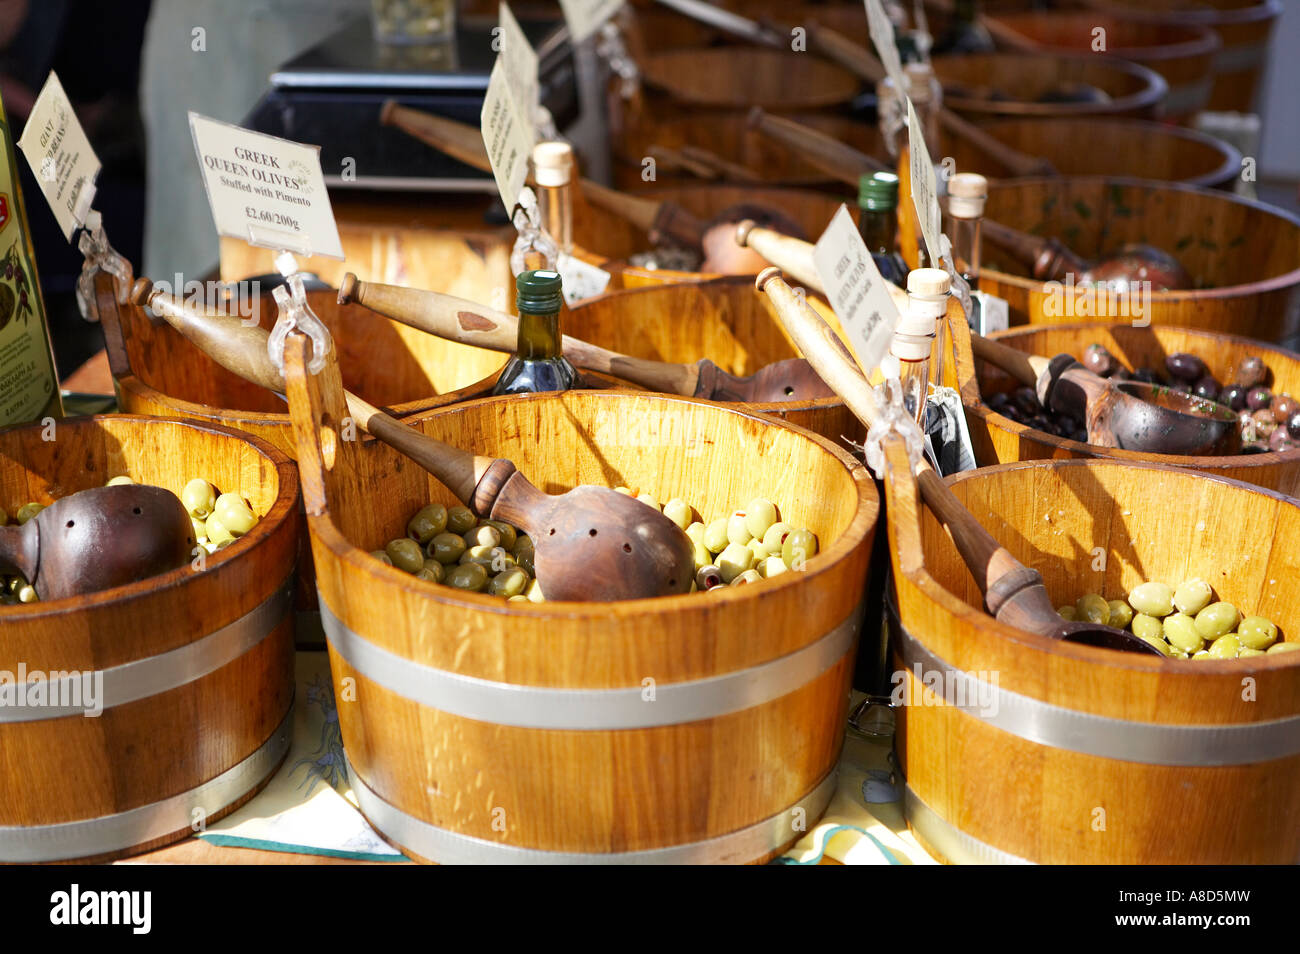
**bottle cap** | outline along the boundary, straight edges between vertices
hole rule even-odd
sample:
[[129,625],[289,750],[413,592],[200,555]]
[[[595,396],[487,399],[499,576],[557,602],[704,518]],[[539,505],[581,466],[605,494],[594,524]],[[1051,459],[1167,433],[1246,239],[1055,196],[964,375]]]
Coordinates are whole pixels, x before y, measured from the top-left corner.
[[557,141],[546,141],[537,144],[532,152],[535,180],[539,186],[556,187],[567,185],[571,180],[573,165],[573,148],[569,143]]
[[543,316],[558,313],[561,309],[563,300],[562,291],[562,278],[558,272],[550,270],[531,270],[520,273],[516,279],[517,299],[517,308],[520,314]]
[[932,298],[945,296],[950,293],[951,285],[951,280],[947,272],[942,269],[932,268],[917,268],[908,273],[907,284],[908,295],[923,298]]
[[898,200],[899,179],[895,174],[887,172],[875,172],[861,175],[859,183],[859,196],[858,203],[861,208],[871,211],[889,211],[897,208]]
[[983,217],[988,191],[988,181],[984,176],[973,173],[960,173],[953,176],[947,183],[949,202],[949,214],[956,218],[969,219]]

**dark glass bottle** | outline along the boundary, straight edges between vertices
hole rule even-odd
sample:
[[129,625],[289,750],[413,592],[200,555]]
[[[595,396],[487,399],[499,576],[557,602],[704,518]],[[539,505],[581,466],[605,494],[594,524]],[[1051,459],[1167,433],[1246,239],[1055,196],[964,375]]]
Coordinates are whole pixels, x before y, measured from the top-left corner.
[[897,230],[898,176],[887,172],[875,172],[861,176],[859,196],[859,231],[881,274],[885,279],[901,287],[906,287],[907,266],[897,250]]
[[562,391],[572,389],[578,381],[576,371],[562,353],[562,336],[559,317],[562,306],[562,278],[556,271],[534,270],[520,273],[516,280],[519,321],[516,353],[503,370],[493,391],[496,395]]
[[995,46],[991,36],[980,20],[979,0],[954,0],[953,9],[943,34],[936,39],[932,55],[985,53],[994,52]]

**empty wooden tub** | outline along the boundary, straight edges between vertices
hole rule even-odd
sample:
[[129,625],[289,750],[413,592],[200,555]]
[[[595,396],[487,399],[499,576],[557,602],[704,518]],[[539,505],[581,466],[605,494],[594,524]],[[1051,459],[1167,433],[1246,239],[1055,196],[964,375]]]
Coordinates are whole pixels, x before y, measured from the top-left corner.
[[[944,528],[918,504],[915,486],[894,442],[887,499],[898,612],[890,623],[896,697],[903,701],[896,740],[909,826],[931,853],[949,862],[1087,864],[1296,864],[1300,852],[1300,651],[1221,661],[1177,660],[1062,643],[1006,627],[982,612],[980,595]],[[1204,578],[1224,601],[1275,620],[1287,641],[1300,640],[1300,596],[1295,589],[1300,500],[1191,471],[1097,460],[1016,463],[971,471],[949,480],[955,494],[1015,557],[1040,571],[1056,604],[1094,592],[1120,599],[1140,582]]]
[[1246,112],[1255,111],[1261,78],[1267,63],[1272,32],[1283,10],[1282,0],[1080,0],[1084,5],[1093,9],[1141,21],[1163,24],[1209,26],[1219,37],[1223,46],[1216,55],[1214,67],[1214,84],[1207,105],[1207,109]]
[[[33,426],[0,431],[0,504],[11,514],[28,500],[44,504],[122,475],[178,493],[196,476],[249,499],[260,521],[245,537],[196,564],[103,592],[44,603],[0,607],[0,686],[0,747],[7,769],[0,773],[0,862],[106,859],[152,848],[189,835],[245,802],[269,779],[289,749],[294,687],[292,589],[300,526],[297,472],[287,457],[268,444],[229,429],[191,422],[124,416],[98,416],[58,421],[52,442],[45,427]],[[38,705],[31,689],[39,673],[49,690]],[[28,684],[20,697],[14,680]]]
[[[1009,117],[1026,118],[1104,116],[1158,118],[1167,92],[1167,83],[1149,68],[1121,60],[1095,56],[1085,57],[1022,53],[996,53],[935,57],[934,70],[943,87],[945,105],[973,120]],[[1038,97],[1054,89],[1071,84],[1085,84],[1101,90],[1110,98],[1105,102],[1034,102]],[[1004,98],[990,98],[981,91],[999,91]]]
[[1148,243],[1177,257],[1198,285],[1190,290],[1153,291],[1141,317],[1112,307],[1098,297],[1025,277],[1026,269],[986,238],[980,288],[1009,301],[1012,323],[1072,323],[1084,317],[1150,321],[1154,325],[1205,329],[1290,345],[1300,336],[1300,219],[1290,212],[1223,192],[1124,178],[1075,177],[1055,179],[1026,179],[991,183],[986,217],[1030,233],[1058,238],[1085,258],[1093,259],[1133,242]]
[[[1012,390],[1019,385],[999,370],[973,358],[968,331],[952,321],[961,394],[977,461],[983,466],[1031,459],[1097,456],[1129,462],[1147,462],[1189,468],[1300,496],[1300,450],[1241,455],[1186,457],[1098,447],[1058,437],[1015,422],[990,408],[985,401],[994,393]],[[1230,370],[1244,356],[1260,356],[1271,371],[1269,386],[1277,393],[1300,395],[1300,355],[1246,338],[1214,332],[1152,325],[1147,327],[1098,322],[1016,328],[993,336],[1000,342],[1027,353],[1050,356],[1066,352],[1081,359],[1089,344],[1103,344],[1126,368],[1149,367],[1163,371],[1166,356],[1186,351],[1201,356],[1216,379],[1227,383]]]
[[[407,420],[428,435],[486,455],[510,458],[543,491],[560,492],[581,483],[638,487],[665,500],[679,494],[707,511],[761,494],[779,502],[786,519],[811,526],[823,547],[802,569],[750,587],[623,603],[514,603],[423,582],[372,559],[367,553],[402,531],[412,512],[429,501],[453,502],[441,483],[382,444],[338,441],[334,423],[342,412],[328,374],[305,375],[300,354],[290,353],[290,398],[303,444],[299,457],[344,744],[361,810],[379,832],[413,858],[448,863],[637,863],[754,862],[774,856],[817,820],[830,798],[843,732],[856,635],[878,505],[872,481],[861,465],[820,437],[781,423],[704,402],[624,392],[579,392],[475,401]],[[321,434],[333,466],[322,467]]]
[[1222,45],[1218,36],[1206,26],[1194,23],[1143,22],[1097,12],[1057,10],[999,14],[987,17],[985,22],[1000,46],[1015,50],[1077,54],[1101,53],[1150,68],[1162,76],[1169,88],[1164,107],[1164,118],[1182,122],[1206,107],[1214,81],[1214,63]]
[[[1212,188],[1230,188],[1242,173],[1241,155],[1235,148],[1219,139],[1197,131],[1156,122],[1122,118],[1091,117],[1083,118],[1002,119],[982,124],[982,128],[998,140],[1026,154],[1046,158],[1059,173],[1066,176],[1140,176],[1146,179]],[[948,136],[943,139],[945,156],[953,156],[958,170],[979,172],[991,178],[1011,178],[1008,170],[960,137]]]

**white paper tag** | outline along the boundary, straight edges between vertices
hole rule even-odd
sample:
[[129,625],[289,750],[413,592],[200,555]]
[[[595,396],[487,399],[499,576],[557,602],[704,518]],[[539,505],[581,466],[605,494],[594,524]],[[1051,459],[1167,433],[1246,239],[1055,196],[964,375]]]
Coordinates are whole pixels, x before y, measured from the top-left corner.
[[906,96],[907,88],[903,74],[900,56],[895,42],[893,25],[885,12],[880,0],[865,0],[866,13],[870,35],[878,56],[892,80],[899,95]]
[[538,58],[507,3],[503,2],[499,5],[500,42],[499,59],[504,63],[506,78],[520,115],[530,117],[535,114],[539,105]]
[[845,205],[841,205],[812,251],[813,262],[834,311],[848,335],[850,343],[865,373],[870,374],[876,369],[887,352],[900,316],[889,290]]
[[976,303],[977,325],[975,329],[979,334],[986,336],[995,332],[1009,329],[1009,306],[1007,301],[1001,298],[982,291],[974,291],[971,296]]
[[506,68],[502,58],[498,57],[491,74],[481,113],[481,131],[499,192],[508,214],[514,209],[526,179],[529,159],[536,139],[535,131],[529,118],[521,115],[515,104],[506,75]]
[[943,476],[974,469],[977,465],[963,405],[956,390],[946,387],[937,387],[932,390],[928,397],[926,445],[928,454],[936,470]]
[[556,270],[561,274],[563,292],[566,302],[570,304],[604,293],[612,278],[611,273],[575,257],[561,253]]
[[188,114],[194,143],[216,229],[220,235],[240,239],[258,247],[289,251],[304,256],[321,256],[342,260],[344,254],[320,164],[319,147],[296,143],[208,118],[192,111]]
[[914,106],[909,98],[907,102],[908,110],[909,144],[909,165],[912,198],[918,217],[928,257],[932,267],[936,267],[943,254],[940,242],[941,228],[941,211],[937,198],[938,190],[937,177]]
[[571,40],[574,44],[580,43],[592,34],[607,20],[620,10],[625,0],[560,0],[560,4],[570,32]]
[[66,239],[70,241],[75,230],[83,225],[93,199],[95,181],[101,166],[56,74],[51,72],[35,103],[17,145],[23,152]]

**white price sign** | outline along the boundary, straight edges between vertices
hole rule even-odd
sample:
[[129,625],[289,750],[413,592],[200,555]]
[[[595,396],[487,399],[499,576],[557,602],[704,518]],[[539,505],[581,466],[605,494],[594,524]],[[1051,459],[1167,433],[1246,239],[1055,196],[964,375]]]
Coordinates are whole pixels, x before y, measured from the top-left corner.
[[83,225],[92,203],[95,190],[94,183],[101,166],[56,74],[51,72],[35,103],[18,143],[39,183],[41,189],[67,240],[71,241],[74,230]]
[[877,368],[887,351],[899,320],[899,313],[887,282],[881,275],[846,206],[842,205],[813,249],[813,262],[831,304],[846,332],[862,368],[868,375]]
[[567,254],[562,253],[557,264],[557,270],[562,277],[563,293],[567,303],[571,305],[588,298],[603,294],[612,278],[611,273]]
[[579,43],[591,35],[607,20],[620,10],[625,0],[560,0],[560,4],[567,22],[573,43]]
[[531,118],[539,105],[538,58],[507,3],[501,2],[499,9],[500,41],[499,57],[504,63],[506,78],[521,114]]
[[481,113],[481,131],[498,189],[508,214],[512,213],[526,180],[528,164],[537,135],[529,117],[522,116],[511,92],[503,58],[499,56],[491,74]]
[[192,135],[216,229],[220,235],[240,239],[259,247],[288,251],[305,256],[321,256],[342,260],[344,254],[320,164],[319,148],[255,132],[189,112]]
[[880,59],[900,96],[905,96],[907,91],[902,70],[901,59],[895,42],[893,25],[884,10],[880,0],[865,0],[866,12],[870,36]]
[[908,99],[909,165],[912,198],[918,217],[929,260],[930,267],[938,267],[942,256],[941,239],[941,212],[937,197],[938,190],[937,175],[924,139],[917,114],[912,103]]

